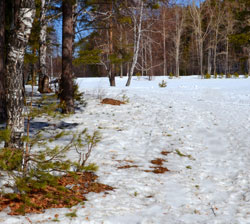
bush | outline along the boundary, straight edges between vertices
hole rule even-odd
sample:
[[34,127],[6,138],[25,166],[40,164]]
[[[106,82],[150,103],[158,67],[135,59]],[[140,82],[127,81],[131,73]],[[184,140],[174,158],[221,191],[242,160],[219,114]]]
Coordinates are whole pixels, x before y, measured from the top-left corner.
[[235,78],[239,78],[239,74],[236,72],[235,71],[234,76]]
[[174,75],[171,71],[169,74],[169,79],[171,79],[175,76]]
[[232,75],[229,73],[227,73],[226,76],[226,78],[232,78]]
[[[24,214],[28,211],[39,211],[43,209],[38,207],[30,198],[32,194],[37,193],[44,199],[49,201],[49,204],[61,204],[65,197],[69,197],[65,193],[69,189],[60,182],[60,178],[64,175],[70,175],[77,176],[77,172],[97,170],[97,166],[93,164],[86,166],[86,163],[93,149],[101,139],[99,132],[95,132],[91,135],[85,129],[79,133],[75,133],[62,131],[44,131],[40,130],[31,136],[29,132],[30,128],[30,122],[33,118],[45,115],[55,117],[62,114],[57,110],[58,106],[55,102],[57,99],[55,95],[45,96],[41,99],[33,103],[32,98],[29,104],[27,116],[27,135],[23,137],[24,149],[20,149],[4,148],[0,149],[0,168],[1,174],[7,174],[10,183],[7,187],[3,186],[0,190],[0,201],[5,199],[16,200],[20,205],[12,209],[12,214]],[[10,133],[7,129],[0,131],[0,141],[8,142],[10,137]],[[66,154],[73,149],[78,153],[77,161],[71,161],[66,158]],[[65,137],[69,139],[66,144],[55,144]],[[69,198],[69,204],[72,205],[78,203],[77,199]],[[81,96],[76,87],[75,90],[80,100]],[[4,194],[7,188],[9,194]]]
[[164,80],[163,79],[161,83],[159,83],[159,87],[162,88],[168,87],[167,86],[167,82]]
[[138,72],[135,74],[138,80],[140,80],[141,76],[141,74],[142,73]]
[[248,76],[248,73],[245,73],[244,76],[246,78],[248,78],[249,74]]
[[216,78],[217,80],[218,75],[216,72],[214,75],[215,80]]
[[[29,150],[21,150],[5,148],[0,150],[0,167],[1,171],[9,175],[9,185],[1,190],[0,199],[3,198],[18,201],[19,207],[13,208],[12,214],[20,214],[24,215],[27,211],[39,211],[42,209],[32,202],[31,197],[35,194],[39,195],[50,204],[55,204],[59,203],[67,204],[65,200],[68,200],[68,205],[74,205],[79,203],[79,199],[70,198],[65,194],[68,190],[67,186],[63,185],[61,178],[65,175],[69,175],[77,178],[78,172],[89,171],[95,171],[99,168],[94,164],[85,165],[93,149],[100,140],[100,136],[98,132],[94,132],[93,135],[88,134],[86,128],[83,131],[77,134],[73,134],[68,143],[60,146],[49,147],[48,143],[54,142],[66,136],[70,136],[72,134],[63,131],[56,133],[49,138],[43,136],[41,132],[37,133],[33,138],[25,138],[25,142]],[[75,149],[77,151],[78,155],[77,161],[71,161],[66,159],[66,155],[71,149]],[[36,150],[30,149],[37,145]],[[8,194],[4,194],[6,189],[8,189]],[[51,206],[47,204],[46,206]]]
[[221,72],[219,75],[219,78],[223,78],[224,76],[223,72],[222,74]]
[[205,74],[205,79],[210,79],[211,77],[212,76],[208,73]]

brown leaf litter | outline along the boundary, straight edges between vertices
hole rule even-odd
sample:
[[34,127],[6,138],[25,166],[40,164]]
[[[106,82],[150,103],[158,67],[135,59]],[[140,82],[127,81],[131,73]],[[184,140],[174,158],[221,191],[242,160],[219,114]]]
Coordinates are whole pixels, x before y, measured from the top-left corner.
[[70,174],[65,175],[59,178],[58,182],[59,186],[65,187],[63,191],[55,187],[47,186],[43,189],[38,190],[34,189],[27,194],[28,201],[24,205],[24,200],[22,200],[22,195],[17,194],[13,198],[10,194],[0,195],[0,212],[7,207],[9,207],[11,211],[8,215],[18,215],[28,213],[43,213],[45,209],[56,208],[71,207],[81,202],[86,201],[85,195],[91,192],[99,193],[102,192],[113,190],[113,188],[107,185],[96,182],[98,176],[91,172],[85,172],[83,173],[78,173],[74,176]]

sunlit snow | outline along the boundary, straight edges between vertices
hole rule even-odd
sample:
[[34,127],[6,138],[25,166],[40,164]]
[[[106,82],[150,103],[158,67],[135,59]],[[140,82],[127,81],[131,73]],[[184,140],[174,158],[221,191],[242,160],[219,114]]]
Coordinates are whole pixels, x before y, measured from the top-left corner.
[[[49,209],[43,214],[30,214],[26,216],[8,216],[6,211],[0,213],[0,223],[10,224],[23,223],[55,223],[53,220],[58,213],[59,223],[68,224],[98,223],[111,224],[180,224],[185,223],[196,224],[241,224],[250,223],[250,79],[214,79],[206,80],[193,76],[174,79],[157,77],[150,81],[143,77],[139,80],[133,77],[131,87],[125,87],[126,79],[116,78],[117,87],[109,87],[108,78],[86,78],[78,79],[78,83],[85,96],[87,106],[69,118],[65,118],[65,122],[79,124],[70,131],[82,130],[86,126],[90,131],[99,130],[102,136],[102,140],[92,153],[89,162],[95,163],[100,167],[97,173],[100,182],[111,186],[116,189],[106,194],[87,194],[88,201],[83,205],[72,207],[76,210],[77,218],[71,218],[64,216],[70,209]],[[163,165],[171,171],[161,174],[144,171],[151,170],[153,165],[150,161],[157,158],[162,158],[166,160]],[[117,99],[129,99],[128,103],[120,106],[102,105],[99,100],[106,97]],[[167,87],[160,89],[158,85],[164,78],[167,82]],[[119,170],[118,166],[133,165],[138,166]],[[166,155],[161,154],[162,150],[170,152]],[[74,160],[75,153],[68,155]],[[178,151],[186,155],[180,157]]]

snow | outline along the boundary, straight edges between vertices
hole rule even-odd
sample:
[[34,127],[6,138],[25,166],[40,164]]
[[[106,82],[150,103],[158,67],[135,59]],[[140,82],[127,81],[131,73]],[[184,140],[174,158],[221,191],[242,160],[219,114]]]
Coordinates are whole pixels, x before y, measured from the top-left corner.
[[[99,166],[97,173],[100,182],[116,188],[107,194],[87,194],[88,201],[83,205],[77,205],[70,210],[76,210],[77,218],[71,218],[64,216],[70,209],[49,209],[43,214],[29,214],[25,216],[8,216],[6,211],[0,213],[0,223],[12,224],[21,223],[55,223],[53,220],[58,213],[59,223],[128,224],[163,224],[167,223],[176,224],[192,224],[205,223],[209,224],[250,223],[250,112],[250,79],[215,79],[207,80],[192,76],[175,79],[168,79],[164,77],[157,77],[150,81],[143,77],[139,80],[134,77],[130,87],[125,87],[126,78],[117,78],[117,87],[108,87],[108,78],[86,78],[78,79],[79,88],[85,93],[87,106],[70,117],[65,118],[64,122],[77,123],[77,126],[72,126],[73,131],[81,130],[87,127],[89,131],[99,130],[102,136],[102,140],[93,151],[89,161]],[[171,171],[161,174],[155,174],[144,170],[152,170],[150,161],[157,158],[162,158],[166,160],[163,165]],[[100,104],[100,97],[108,97],[122,100],[123,96],[130,99],[128,103],[120,106],[104,105]],[[159,88],[158,84],[164,79],[169,85],[165,88]],[[118,166],[133,165],[139,166],[126,169],[118,169]],[[162,155],[161,151],[170,151],[168,155]],[[73,151],[68,157],[76,159]],[[186,155],[181,157],[176,150]]]

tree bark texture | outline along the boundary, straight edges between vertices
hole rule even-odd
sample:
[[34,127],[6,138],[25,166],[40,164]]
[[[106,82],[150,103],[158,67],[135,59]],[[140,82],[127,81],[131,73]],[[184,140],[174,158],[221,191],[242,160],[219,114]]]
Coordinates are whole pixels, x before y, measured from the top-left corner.
[[73,83],[72,62],[72,56],[73,36],[74,32],[73,28],[72,9],[73,5],[73,1],[71,0],[65,0],[62,2],[63,20],[63,29],[62,36],[63,34],[62,40],[63,38],[62,49],[62,75],[60,85],[60,99],[63,106],[62,111],[63,109],[63,113],[74,113],[74,96]]
[[184,16],[182,11],[180,9],[176,8],[175,11],[175,33],[174,37],[175,53],[175,76],[178,77],[179,77],[180,73],[180,52],[181,40],[183,29]]
[[4,89],[5,91],[4,84],[4,76],[5,58],[5,0],[1,0],[3,1],[0,1],[0,42],[0,122],[2,122],[6,121],[6,109],[5,98],[5,94]]
[[[110,86],[114,86],[116,85],[115,82],[115,78],[114,63],[113,65],[111,60],[110,59],[109,66],[109,70],[108,74],[109,78]],[[109,55],[111,56],[113,52],[113,35],[112,24],[112,20],[110,24],[109,35]]]
[[142,29],[142,23],[143,11],[144,5],[142,0],[140,0],[140,7],[139,20],[137,25],[137,19],[134,19],[134,48],[132,64],[130,70],[128,78],[126,85],[126,86],[130,86],[131,80],[134,72],[135,66],[136,66],[138,57],[140,44]]
[[11,30],[7,53],[6,69],[6,73],[5,86],[6,90],[5,94],[6,98],[7,120],[7,129],[9,129],[11,133],[11,137],[10,141],[6,143],[6,147],[17,148],[22,148],[22,138],[24,131],[24,118],[23,116],[24,102],[23,75],[22,69],[23,65],[25,49],[28,41],[32,26],[33,21],[35,14],[35,0],[22,0],[18,13],[16,25],[13,30]]
[[50,88],[49,87],[49,82],[46,80],[49,80],[47,65],[46,61],[47,55],[47,46],[46,42],[47,34],[47,30],[48,22],[46,18],[46,14],[47,8],[45,5],[45,0],[41,0],[41,6],[40,21],[40,25],[39,44],[39,86],[38,91],[41,93],[47,93],[51,92]]
[[163,39],[163,76],[166,76],[167,74],[167,62],[166,55],[167,57],[166,52],[166,23],[165,25],[166,21],[165,22],[166,18],[166,11],[165,13],[166,9],[164,7],[163,9],[163,37],[162,35]]
[[[108,74],[109,78],[110,86],[114,86],[116,85],[115,82],[115,72],[114,65],[111,60],[110,58],[109,60],[109,70]],[[110,26],[109,31],[109,55],[110,57],[113,53],[113,24],[112,17],[110,17],[110,21],[109,26]],[[111,2],[110,7],[110,12],[112,12],[113,8],[113,2]]]

